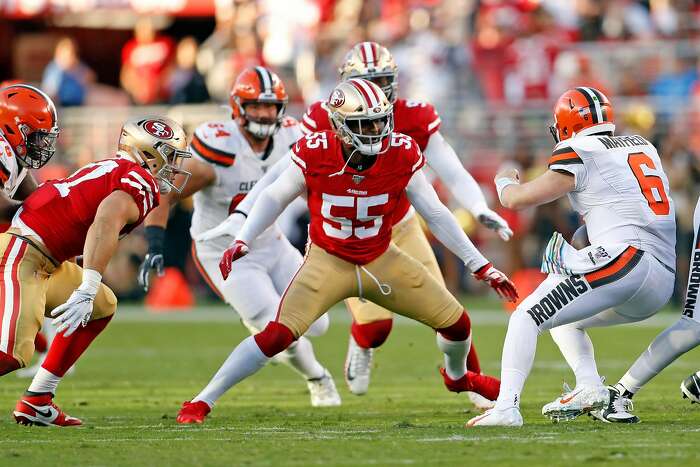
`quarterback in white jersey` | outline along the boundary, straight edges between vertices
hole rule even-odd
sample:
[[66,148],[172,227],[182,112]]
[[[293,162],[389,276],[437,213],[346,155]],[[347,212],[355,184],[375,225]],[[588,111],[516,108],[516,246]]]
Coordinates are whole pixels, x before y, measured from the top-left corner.
[[648,318],[666,304],[673,291],[675,271],[675,215],[667,180],[655,147],[641,136],[614,136],[613,109],[608,99],[597,89],[580,87],[565,92],[555,105],[553,134],[557,143],[549,160],[549,170],[535,180],[521,185],[516,169],[506,169],[495,177],[500,200],[505,207],[517,209],[544,204],[567,195],[573,207],[584,219],[591,245],[580,250],[573,248],[558,233],[554,234],[543,256],[542,270],[550,275],[522,302],[511,316],[503,349],[500,392],[495,408],[469,421],[467,426],[522,426],[523,420],[519,411],[520,394],[533,363],[538,335],[548,329],[576,376],[576,387],[542,408],[542,414],[555,420],[570,420],[582,414],[603,408],[610,397],[597,372],[592,345],[585,328],[634,322]]
[[[191,145],[193,157],[184,167],[192,174],[182,193],[171,198],[194,196],[194,208],[191,229],[193,240],[193,257],[203,277],[219,296],[236,310],[245,326],[252,332],[260,332],[274,317],[282,294],[303,261],[301,254],[292,246],[276,224],[267,229],[251,246],[251,254],[226,281],[221,278],[218,263],[230,240],[223,237],[197,240],[201,234],[218,225],[229,216],[269,167],[283,156],[302,134],[295,120],[284,116],[287,94],[278,76],[262,66],[243,70],[234,84],[231,97],[234,120],[204,123],[196,129]],[[311,343],[306,337],[302,337],[279,359],[294,368],[307,380],[313,406],[340,405],[340,400],[330,373],[316,360]],[[163,238],[168,216],[168,203],[163,203],[146,220],[146,232],[149,243],[149,252],[140,269],[139,280],[147,290],[149,273],[153,268],[160,273],[163,266]],[[227,378],[227,366],[225,362],[212,381],[194,401],[202,401],[210,408],[223,393],[221,382]],[[328,316],[322,316],[307,334],[316,335],[324,333],[328,325]]]

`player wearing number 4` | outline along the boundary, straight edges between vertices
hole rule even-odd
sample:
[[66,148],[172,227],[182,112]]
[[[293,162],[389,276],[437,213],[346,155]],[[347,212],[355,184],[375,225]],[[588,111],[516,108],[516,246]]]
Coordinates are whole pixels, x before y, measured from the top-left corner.
[[[57,333],[41,366],[23,397],[18,401],[13,414],[18,423],[33,425],[73,426],[82,424],[80,420],[66,414],[54,404],[53,399],[58,385],[64,375],[108,324],[116,310],[117,301],[112,291],[101,282],[101,276],[116,249],[119,238],[131,232],[159,202],[159,193],[182,188],[172,183],[183,158],[189,157],[185,133],[177,123],[167,118],[143,118],[129,121],[123,126],[116,157],[89,164],[65,179],[47,181],[28,197],[12,221],[11,228],[0,236],[0,269],[3,273],[0,288],[4,303],[0,344],[0,376],[27,364],[34,350],[34,340],[45,316],[54,317]],[[83,268],[69,260],[83,254]]]
[[577,386],[541,409],[544,415],[555,420],[567,420],[604,407],[611,398],[597,371],[592,344],[586,332],[586,328],[642,321],[655,313],[670,299],[674,284],[675,246],[675,216],[672,201],[668,195],[668,182],[655,147],[641,136],[614,136],[613,109],[607,97],[594,88],[581,87],[565,92],[557,101],[554,111],[555,125],[550,129],[557,143],[549,160],[549,170],[535,180],[520,185],[517,171],[510,169],[499,173],[495,180],[501,202],[507,208],[521,209],[550,202],[567,195],[574,209],[584,218],[590,246],[575,250],[556,232],[543,255],[542,271],[550,273],[541,285],[520,304],[511,316],[503,349],[500,392],[495,408],[469,421],[467,426],[522,426],[523,420],[519,411],[520,396],[534,359],[538,335],[548,329],[575,374]]
[[[192,255],[200,272],[213,290],[238,313],[246,327],[253,333],[259,332],[274,318],[281,295],[302,262],[302,256],[290,243],[275,223],[250,244],[251,253],[228,279],[223,282],[218,267],[218,263],[231,238],[222,237],[198,240],[202,233],[217,225],[229,216],[267,170],[288,152],[290,148],[302,135],[296,120],[286,116],[285,111],[288,98],[283,84],[276,74],[263,67],[255,67],[243,71],[237,78],[231,91],[232,120],[205,122],[197,128],[190,146],[194,157],[185,162],[185,167],[192,175],[183,192],[166,195],[162,204],[145,220],[149,251],[140,269],[139,280],[147,291],[150,269],[162,272],[164,238],[170,203],[194,194],[194,209],[191,230],[193,239]],[[312,406],[339,406],[341,401],[330,373],[317,361],[311,342],[306,337],[302,337],[278,358],[301,374],[307,383]],[[198,396],[211,406],[225,391],[213,384]],[[325,314],[312,327],[308,335],[323,335],[329,324]]]
[[[446,207],[442,205],[421,170],[426,160],[411,137],[393,132],[392,106],[378,86],[364,79],[352,79],[337,86],[328,101],[335,130],[312,133],[297,142],[287,156],[292,161],[277,179],[261,193],[232,246],[224,254],[220,266],[223,278],[236,273],[239,264],[250,251],[248,245],[267,229],[289,203],[301,194],[306,194],[310,213],[309,241],[304,261],[283,295],[276,315],[263,331],[242,341],[229,356],[226,383],[229,388],[259,370],[267,361],[293,344],[322,315],[334,304],[350,297],[359,297],[426,324],[437,331],[437,343],[445,358],[445,380],[452,389],[477,392],[492,400],[498,391],[498,379],[467,371],[467,356],[470,346],[471,329],[468,315],[461,305],[421,263],[401,251],[391,242],[392,216],[405,193],[438,239],[463,260],[469,270],[507,299],[513,300],[518,296],[512,283],[489,263],[471,243]],[[209,411],[209,405],[197,401],[185,403],[177,417],[180,423],[202,422]]]

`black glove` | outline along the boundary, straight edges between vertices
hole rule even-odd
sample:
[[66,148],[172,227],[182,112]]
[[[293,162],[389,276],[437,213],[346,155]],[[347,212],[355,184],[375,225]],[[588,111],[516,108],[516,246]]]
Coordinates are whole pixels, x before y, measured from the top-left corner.
[[159,277],[164,274],[164,258],[163,254],[164,246],[165,228],[157,226],[147,226],[145,232],[149,247],[148,252],[145,257],[139,268],[137,279],[139,285],[147,292],[150,286],[150,272],[154,269]]

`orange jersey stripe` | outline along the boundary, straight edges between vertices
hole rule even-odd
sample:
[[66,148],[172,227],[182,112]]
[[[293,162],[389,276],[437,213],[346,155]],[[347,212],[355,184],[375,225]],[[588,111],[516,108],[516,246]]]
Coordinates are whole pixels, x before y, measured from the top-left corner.
[[235,156],[214,150],[201,141],[195,136],[192,141],[191,145],[196,152],[206,160],[221,165],[227,166],[232,166],[235,160]]
[[611,264],[591,273],[585,274],[585,278],[589,283],[600,280],[615,274],[627,265],[639,250],[630,246],[615,260]]

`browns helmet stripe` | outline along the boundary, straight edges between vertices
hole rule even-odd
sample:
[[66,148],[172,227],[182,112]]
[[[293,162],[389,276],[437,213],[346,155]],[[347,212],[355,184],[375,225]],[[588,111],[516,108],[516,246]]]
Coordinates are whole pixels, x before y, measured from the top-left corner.
[[576,89],[585,97],[588,103],[593,123],[599,123],[603,120],[602,111],[599,100],[595,95],[589,88],[583,87],[577,87]]
[[604,102],[604,97],[602,93],[596,89],[594,88],[586,88],[588,89],[595,94],[599,101],[600,105],[602,111],[603,121],[609,121],[608,118],[607,114],[606,107],[602,105]]
[[269,72],[266,68],[260,66],[256,66],[255,69],[259,79],[261,88],[263,94],[268,94],[272,93],[272,78]]

